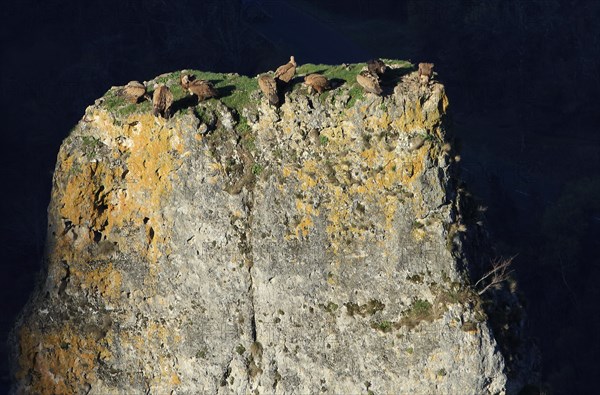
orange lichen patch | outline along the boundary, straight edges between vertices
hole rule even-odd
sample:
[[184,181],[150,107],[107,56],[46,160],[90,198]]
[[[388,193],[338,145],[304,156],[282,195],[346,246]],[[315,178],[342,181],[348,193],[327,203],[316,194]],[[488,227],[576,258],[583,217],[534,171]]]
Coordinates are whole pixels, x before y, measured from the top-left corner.
[[73,225],[80,226],[84,226],[93,229],[102,230],[106,226],[112,226],[112,223],[107,223],[108,214],[105,206],[107,197],[111,191],[113,182],[118,176],[114,171],[105,164],[101,162],[82,163],[80,172],[71,176],[67,181],[66,186],[60,199],[59,212],[62,217],[69,220]]
[[374,130],[388,130],[392,122],[390,115],[386,112],[382,113],[384,114],[378,115],[373,115],[366,118],[366,124],[367,128]]
[[[372,104],[365,103],[346,110],[332,126],[320,130],[320,136],[326,138],[326,143],[317,146],[322,153],[298,163],[284,164],[282,173],[287,182],[296,182],[300,193],[296,205],[296,216],[301,219],[289,229],[292,235],[307,234],[315,219],[315,214],[311,212],[314,202],[319,202],[319,212],[327,222],[326,229],[332,251],[337,255],[352,246],[351,240],[372,241],[375,234],[394,233],[394,223],[399,207],[404,199],[412,199],[416,218],[421,216],[425,210],[418,181],[425,171],[427,163],[438,156],[437,145],[427,142],[419,149],[399,155],[381,135],[380,131],[393,129],[399,131],[428,133],[443,140],[440,122],[447,105],[445,93],[430,96],[429,102],[414,101],[406,104],[400,117],[393,119],[389,112],[373,109]],[[357,114],[365,114],[361,125],[349,119],[355,119]],[[415,239],[422,240],[426,234],[415,234]],[[432,102],[439,97],[439,103]]]
[[315,187],[318,181],[315,178],[318,171],[316,162],[313,160],[308,160],[304,163],[303,167],[296,172],[296,176],[300,182],[300,187],[303,191],[308,190]]
[[290,166],[283,166],[282,170],[282,174],[284,177],[288,177],[293,174],[295,174],[295,170]]
[[127,163],[128,172],[128,187],[146,198],[144,204],[148,204],[156,208],[161,207],[160,200],[164,195],[172,190],[172,185],[168,177],[179,164],[179,160],[170,152],[174,145],[178,151],[182,151],[182,139],[174,133],[177,129],[166,129],[162,123],[156,123],[156,118],[149,114],[137,115],[140,128],[132,132],[133,145]]
[[150,387],[163,387],[165,383],[169,383],[173,386],[177,386],[181,384],[181,380],[178,374],[174,370],[173,364],[175,360],[163,356],[159,356],[157,361],[158,367],[158,371],[156,376],[152,378],[151,382]]
[[296,208],[297,212],[305,214],[297,225],[296,224],[294,235],[295,233],[296,238],[305,237],[309,234],[310,229],[313,225],[312,217],[316,217],[319,215],[319,211],[315,209],[311,204],[308,204],[303,201],[299,199],[296,199]]
[[369,167],[373,167],[374,164],[378,157],[379,152],[377,151],[375,147],[364,150],[360,153],[360,157],[364,160],[366,165]]
[[384,216],[385,222],[385,228],[389,233],[394,231],[392,226],[393,222],[398,206],[398,201],[396,197],[387,195],[383,196],[379,199],[379,203]]
[[92,335],[83,335],[67,325],[46,333],[29,330],[26,326],[21,327],[19,334],[19,370],[16,377],[20,380],[29,379],[24,389],[25,393],[46,394],[65,394],[83,393],[88,383],[93,383],[96,379],[95,368],[96,358],[99,353],[107,353],[108,351],[103,341],[99,341]]
[[[338,253],[348,243],[344,241],[351,239],[365,240],[365,235],[369,228],[359,219],[355,211],[356,206],[355,202],[361,202],[366,206],[375,206],[385,219],[385,228],[391,230],[398,199],[394,196],[387,196],[381,193],[387,189],[391,190],[399,186],[398,173],[394,166],[398,160],[393,154],[378,146],[362,151],[357,157],[347,158],[336,155],[340,148],[336,141],[329,152],[328,165],[323,161],[309,160],[305,161],[297,172],[287,172],[288,175],[293,174],[298,181],[302,196],[296,203],[296,210],[302,219],[295,229],[296,235],[301,231],[304,236],[307,232],[307,226],[312,226],[311,219],[314,215],[312,203],[315,195],[321,193],[325,195],[323,204],[324,212],[327,217],[326,231],[329,236],[331,248],[334,253]],[[365,180],[359,181],[352,178],[350,163],[361,168],[368,174]],[[328,181],[327,171],[332,171],[339,185]]]
[[420,102],[416,102],[415,107],[406,107],[402,115],[393,121],[392,120],[392,125],[396,130],[409,131],[421,129],[429,130],[432,125],[427,126],[424,119],[422,107]]
[[427,106],[427,110],[423,110],[423,104],[419,101],[416,102],[414,107],[410,106],[405,107],[402,115],[396,119],[392,120],[390,124],[395,130],[404,131],[408,131],[425,130],[432,131],[437,128],[441,122],[441,118],[446,112],[449,102],[446,94],[442,91],[440,94],[440,99],[437,104],[437,108],[433,109]]
[[108,301],[113,302],[119,299],[121,291],[122,275],[119,271],[115,269],[112,263],[110,263],[86,272],[72,268],[71,272],[70,279],[74,285],[90,291],[96,293]]
[[400,172],[400,182],[404,185],[410,185],[419,176],[423,173],[425,164],[430,154],[430,144],[424,144],[421,148],[411,153],[404,157],[399,167],[404,170]]
[[345,244],[343,241],[350,237],[353,232],[361,233],[359,228],[352,223],[351,196],[348,194],[343,192],[341,188],[337,188],[333,191],[334,193],[332,199],[336,199],[336,205],[327,205],[328,213],[326,231],[329,237],[332,252],[336,254],[340,252],[341,247]]
[[[61,151],[59,158],[59,174],[67,175],[63,190],[55,189],[53,199],[59,202],[59,215],[71,225],[85,228],[92,235],[85,239],[89,242],[98,237],[119,242],[120,247],[135,251],[142,251],[151,264],[156,263],[162,254],[169,236],[169,227],[163,219],[151,221],[151,230],[147,225],[148,220],[159,216],[165,200],[172,190],[172,183],[176,176],[176,169],[180,166],[185,149],[180,127],[167,128],[164,120],[156,118],[149,114],[132,114],[122,126],[114,124],[111,116],[101,109],[93,112],[92,130],[111,151],[108,157],[94,158],[93,162],[81,151],[70,152]],[[146,228],[147,236],[144,247],[136,238],[121,240],[119,229],[131,225]],[[71,250],[81,251],[87,245],[80,240],[79,245],[73,242]],[[72,255],[63,250],[61,254]],[[86,260],[74,259],[82,263]]]
[[170,384],[176,386],[181,384],[181,381],[179,377],[175,372],[171,372],[171,377]]
[[411,231],[412,236],[413,236],[416,241],[420,241],[424,240],[427,234],[422,228],[416,228]]

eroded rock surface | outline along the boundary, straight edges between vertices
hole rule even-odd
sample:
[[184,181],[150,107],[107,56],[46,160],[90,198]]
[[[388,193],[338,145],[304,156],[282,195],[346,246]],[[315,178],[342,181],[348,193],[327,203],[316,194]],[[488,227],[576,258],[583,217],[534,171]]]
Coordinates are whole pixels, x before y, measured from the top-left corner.
[[[24,393],[63,394],[312,393],[498,394],[506,391],[505,365],[475,293],[470,288],[460,253],[465,225],[458,211],[452,159],[443,122],[448,102],[441,83],[419,84],[416,73],[394,64],[383,97],[361,94],[349,80],[320,96],[307,95],[299,83],[287,94],[281,108],[270,107],[253,80],[232,76],[243,83],[238,91],[216,86],[231,99],[213,99],[196,105],[175,89],[180,73],[164,75],[146,85],[164,81],[175,93],[174,118],[153,118],[148,103],[129,106],[115,102],[114,89],[87,109],[84,117],[63,144],[58,155],[49,214],[46,278],[28,305],[15,330],[15,391]],[[246,100],[233,101],[235,94]]]

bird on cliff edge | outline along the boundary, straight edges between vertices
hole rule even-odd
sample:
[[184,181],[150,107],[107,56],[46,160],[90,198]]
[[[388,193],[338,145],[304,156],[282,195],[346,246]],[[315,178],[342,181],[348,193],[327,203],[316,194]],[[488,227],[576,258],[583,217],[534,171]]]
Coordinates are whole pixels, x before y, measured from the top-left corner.
[[196,80],[194,76],[186,74],[182,74],[180,78],[180,82],[181,86],[191,94],[197,96],[199,102],[203,101],[209,98],[217,97],[218,93],[214,86],[211,82],[204,80]]
[[287,83],[294,77],[296,70],[297,63],[296,62],[294,56],[291,56],[289,62],[277,68],[274,75],[274,78],[282,82]]
[[163,84],[160,84],[155,90],[153,94],[153,116],[161,116],[164,118],[170,118],[171,107],[173,103],[173,95],[169,88]]
[[330,87],[330,83],[326,77],[320,74],[310,74],[304,77],[304,84],[309,87],[309,91],[314,90],[320,94],[322,93]]
[[118,95],[124,97],[128,102],[133,103],[138,103],[142,97],[149,99],[149,97],[146,92],[146,87],[141,83],[137,81],[130,81],[122,88],[118,91]]
[[425,84],[428,83],[431,78],[433,74],[434,63],[419,63],[418,68],[418,75],[421,82]]
[[263,74],[258,77],[258,83],[259,87],[262,92],[267,98],[272,106],[277,106],[279,103],[279,99],[277,89],[277,85],[275,79],[267,74]]
[[382,91],[377,77],[368,71],[362,71],[357,75],[356,79],[359,85],[363,88],[365,92],[369,92],[377,95],[381,95]]
[[387,67],[384,62],[380,59],[372,59],[367,62],[367,66],[368,70],[372,75],[377,76],[383,75],[385,72]]

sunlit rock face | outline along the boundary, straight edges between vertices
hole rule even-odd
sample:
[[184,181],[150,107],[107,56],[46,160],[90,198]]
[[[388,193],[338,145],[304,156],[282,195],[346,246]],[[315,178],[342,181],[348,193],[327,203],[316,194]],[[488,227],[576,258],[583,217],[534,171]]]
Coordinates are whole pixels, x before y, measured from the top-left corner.
[[476,295],[470,287],[462,254],[467,227],[456,202],[461,198],[453,180],[453,161],[443,120],[448,102],[441,83],[421,84],[407,62],[391,62],[383,81],[383,97],[362,93],[354,78],[364,65],[298,67],[298,75],[319,71],[331,79],[335,88],[319,96],[309,95],[298,79],[281,95],[284,103],[276,109],[260,94],[255,79],[230,74],[194,73],[215,83],[222,97],[197,104],[178,86],[179,72],[164,75],[146,84],[150,92],[158,82],[171,87],[175,97],[173,118],[154,118],[150,103],[129,104],[121,100],[115,87],[90,107],[60,148],[53,183],[44,278],[16,325],[13,336],[15,392],[49,394],[332,393],[499,394],[506,390],[505,364]]

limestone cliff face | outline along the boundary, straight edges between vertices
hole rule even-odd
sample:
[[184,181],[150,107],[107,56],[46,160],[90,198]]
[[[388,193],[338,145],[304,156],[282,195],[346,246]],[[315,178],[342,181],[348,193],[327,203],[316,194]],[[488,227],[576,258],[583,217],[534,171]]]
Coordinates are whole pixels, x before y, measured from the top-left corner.
[[270,106],[252,79],[234,75],[195,73],[216,82],[222,97],[195,105],[177,86],[179,73],[166,74],[148,83],[164,82],[174,88],[176,113],[170,120],[152,117],[149,103],[133,105],[119,101],[114,88],[86,110],[85,116],[62,145],[58,157],[49,212],[46,277],[15,328],[15,392],[55,394],[320,393],[358,393],[497,394],[506,391],[505,365],[475,293],[470,288],[460,256],[462,225],[443,120],[448,102],[442,84],[421,85],[405,63],[395,62],[389,72],[383,97],[361,94],[353,80],[361,65],[331,67],[306,65],[298,73],[321,71],[333,78],[337,88],[319,97],[308,95],[299,82],[287,93],[280,109]]

